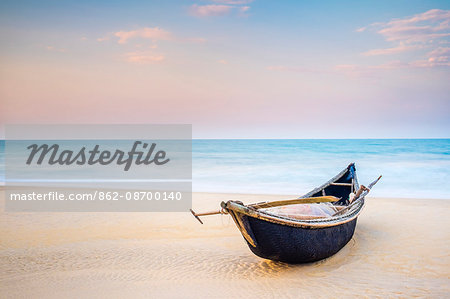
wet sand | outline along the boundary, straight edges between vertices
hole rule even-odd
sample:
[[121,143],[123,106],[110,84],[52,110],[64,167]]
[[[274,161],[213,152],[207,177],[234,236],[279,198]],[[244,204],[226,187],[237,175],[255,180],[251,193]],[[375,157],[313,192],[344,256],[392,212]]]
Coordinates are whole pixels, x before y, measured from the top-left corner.
[[[211,216],[203,218],[205,224],[201,225],[188,213],[0,213],[0,298],[149,298],[184,298],[221,297],[270,298],[348,297],[356,295],[379,297],[450,297],[450,200],[368,198],[367,205],[359,218],[354,238],[339,252],[330,258],[314,263],[299,265],[291,265],[260,259],[251,253],[229,216]],[[222,200],[239,199],[247,203],[286,198],[288,196],[196,193],[193,198],[193,208],[198,211],[216,210]]]

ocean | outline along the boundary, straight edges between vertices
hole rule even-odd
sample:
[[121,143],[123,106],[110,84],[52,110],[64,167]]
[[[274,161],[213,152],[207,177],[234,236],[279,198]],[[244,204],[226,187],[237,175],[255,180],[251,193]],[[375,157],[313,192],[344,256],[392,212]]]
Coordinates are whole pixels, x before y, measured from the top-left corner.
[[[192,173],[192,188],[196,192],[302,195],[326,181],[351,163],[355,161],[360,184],[368,184],[378,176],[384,176],[369,195],[376,197],[420,198],[450,199],[450,139],[331,139],[315,140],[293,139],[282,140],[278,139],[228,139],[206,140],[194,139],[192,145],[193,152]],[[4,141],[0,141],[0,181],[4,182]]]

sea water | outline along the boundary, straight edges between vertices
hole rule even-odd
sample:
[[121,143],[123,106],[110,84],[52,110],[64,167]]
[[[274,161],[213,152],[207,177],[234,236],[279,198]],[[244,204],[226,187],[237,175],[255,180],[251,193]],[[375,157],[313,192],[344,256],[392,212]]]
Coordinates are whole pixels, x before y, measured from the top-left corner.
[[424,198],[439,198],[450,199],[450,139],[375,139],[365,140],[359,139],[345,140],[341,139],[307,140],[292,139],[287,140],[193,140],[193,191],[269,194],[304,194],[323,183],[343,169],[351,162],[355,162],[360,184],[368,184],[382,174],[382,179],[373,189],[370,195],[383,197]]
[[[382,179],[372,191],[370,195],[382,197],[425,198],[439,198],[450,199],[450,139],[334,139],[313,140],[297,139],[282,140],[278,139],[263,140],[259,139],[231,139],[203,140],[195,139],[192,143],[192,184],[194,192],[213,192],[234,193],[302,195],[326,181],[346,167],[350,162],[355,162],[360,184],[368,184],[382,174]],[[0,181],[4,183],[4,141],[0,141]]]

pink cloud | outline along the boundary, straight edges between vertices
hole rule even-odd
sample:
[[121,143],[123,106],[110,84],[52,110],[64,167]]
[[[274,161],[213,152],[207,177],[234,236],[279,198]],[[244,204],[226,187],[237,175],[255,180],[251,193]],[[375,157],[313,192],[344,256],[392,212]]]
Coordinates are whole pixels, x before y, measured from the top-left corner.
[[97,38],[97,41],[100,42],[106,41],[109,40],[109,37],[106,36],[106,37]]
[[154,54],[150,52],[131,52],[125,54],[125,60],[132,63],[143,64],[152,64],[161,62],[166,59],[164,55],[156,54]]
[[405,25],[412,24],[425,21],[437,22],[443,20],[448,20],[450,17],[450,11],[448,10],[432,9],[426,12],[414,15],[414,16],[401,19],[394,19],[387,23],[389,25],[401,25],[399,26]]
[[[157,27],[150,28],[148,27],[138,29],[129,31],[119,31],[114,33],[114,37],[115,36],[119,38],[118,43],[121,44],[126,44],[130,40],[137,38],[148,39],[155,43],[156,42],[161,40],[170,41],[186,42],[195,43],[202,43],[206,42],[206,39],[198,37],[188,38],[179,37],[175,37],[172,33]],[[99,41],[104,41],[110,38],[108,37],[96,39]]]
[[243,6],[239,8],[239,10],[242,14],[243,13],[247,12],[250,8],[250,6]]
[[391,48],[377,49],[370,50],[361,54],[368,56],[383,55],[387,55],[396,54],[421,48],[421,46],[417,45],[409,45],[401,44],[399,45]]
[[197,17],[202,17],[221,16],[228,15],[234,12],[240,16],[246,16],[246,12],[250,9],[250,6],[244,4],[252,3],[252,0],[214,0],[212,1],[219,4],[198,5],[196,4],[190,6],[189,11],[190,14]]
[[373,65],[365,66],[353,64],[337,65],[333,68],[336,74],[342,74],[354,78],[373,78],[382,76],[382,71],[393,70],[408,68],[413,67],[409,63],[405,63],[400,61],[391,61],[386,63],[377,65]]
[[439,47],[428,53],[429,56],[437,56],[446,55],[450,55],[450,48],[448,47]]
[[139,38],[150,39],[154,41],[159,40],[172,40],[173,38],[172,34],[169,32],[162,29],[158,27],[148,28],[150,27],[147,27],[136,30],[128,31],[121,31],[114,33],[115,36],[119,38],[118,43],[122,44],[126,43],[130,39]]
[[351,77],[377,77],[381,76],[380,71],[393,70],[407,69],[422,68],[445,67],[450,66],[450,61],[449,63],[448,57],[441,57],[435,58],[437,57],[431,57],[425,60],[416,60],[411,62],[391,61],[383,64],[377,65],[364,66],[352,64],[346,65],[338,65],[334,68],[337,73],[341,73]]
[[226,60],[222,60],[224,59],[216,61],[221,64],[225,64],[224,65],[228,64],[228,61]]
[[388,27],[377,32],[384,36],[387,41],[403,41],[409,43],[419,42],[420,43],[424,43],[432,41],[437,38],[439,39],[445,37],[450,36],[450,32],[446,32],[450,28],[441,28],[441,26],[407,26],[403,27]]
[[406,43],[414,43],[418,42],[421,43],[432,42],[436,39],[439,39],[445,37],[450,36],[450,10],[433,9],[426,12],[409,17],[398,19],[394,19],[388,22],[378,22],[356,30],[358,32],[362,32],[369,28],[378,28],[377,33],[383,36],[388,41],[400,41]]
[[423,68],[442,67],[450,67],[450,63],[448,60],[448,58],[441,58],[437,60],[434,58],[430,58],[427,60],[420,60],[414,61],[410,63],[411,67]]
[[450,35],[450,10],[431,9],[431,10],[405,18],[391,20],[387,22],[378,22],[355,30],[358,32],[363,32],[369,29],[375,29],[377,33],[384,37],[386,41],[394,43],[393,47],[381,49],[374,49],[361,53],[366,56],[385,55],[399,54],[408,51],[412,51],[426,48],[431,51],[425,57],[423,52],[416,54],[416,59],[406,64],[410,67],[423,67],[448,66],[448,53],[442,54],[438,51],[444,51],[441,45],[449,43],[447,40]]
[[253,0],[213,0],[213,2],[218,3],[230,5],[238,5],[247,4],[253,2]]
[[330,69],[309,68],[296,66],[285,66],[281,65],[277,66],[269,66],[265,68],[270,71],[316,74],[344,75],[353,78],[371,78],[380,77],[383,75],[383,71],[420,68],[445,67],[450,66],[449,57],[447,56],[450,52],[450,48],[443,48],[438,51],[431,52],[427,55],[431,56],[425,60],[417,60],[410,62],[394,61],[390,61],[386,63],[375,65],[340,64]]
[[[133,48],[142,49],[146,48],[153,49],[159,48],[157,42],[162,40],[166,41],[177,42],[204,43],[206,40],[202,38],[183,38],[174,36],[171,32],[165,30],[158,27],[146,27],[128,31],[124,30],[113,33],[112,35],[119,38],[117,42],[120,44],[127,44],[130,40],[141,39],[137,42],[132,43]],[[151,52],[144,52],[129,52],[124,54],[125,60],[132,63],[143,64],[150,64],[162,62],[165,58],[165,56],[161,54],[155,54]],[[107,37],[96,39],[100,42],[110,39],[108,35]],[[142,39],[146,39],[151,41],[150,46],[148,43],[142,42]]]
[[189,9],[190,14],[194,16],[200,17],[219,16],[223,16],[229,14],[233,8],[233,6],[225,5],[218,5],[214,4],[206,5],[201,5],[193,4]]
[[426,67],[441,66],[450,66],[450,60],[449,62],[450,52],[450,48],[448,47],[439,47],[427,53],[428,59],[424,61],[422,61],[416,62]]

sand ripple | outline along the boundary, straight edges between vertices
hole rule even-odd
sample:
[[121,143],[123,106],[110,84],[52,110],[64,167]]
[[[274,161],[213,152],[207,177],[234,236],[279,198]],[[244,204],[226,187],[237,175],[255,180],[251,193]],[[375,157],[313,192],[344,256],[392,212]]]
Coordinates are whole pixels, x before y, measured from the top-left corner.
[[[394,205],[392,201],[379,201],[368,206],[359,220],[354,238],[342,250],[332,257],[315,263],[300,265],[291,265],[261,259],[252,254],[232,223],[223,217],[208,218],[202,227],[187,214],[76,214],[21,214],[3,214],[1,218],[0,283],[2,297],[22,297],[71,298],[90,297],[129,298],[168,297],[197,298],[201,297],[270,298],[350,297],[355,295],[384,297],[391,296],[447,297],[450,292],[449,223],[444,216],[449,212],[449,203],[443,203],[438,207],[431,205],[412,205],[402,206],[401,201]],[[403,207],[402,213],[399,218],[399,207]]]

